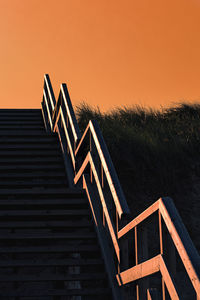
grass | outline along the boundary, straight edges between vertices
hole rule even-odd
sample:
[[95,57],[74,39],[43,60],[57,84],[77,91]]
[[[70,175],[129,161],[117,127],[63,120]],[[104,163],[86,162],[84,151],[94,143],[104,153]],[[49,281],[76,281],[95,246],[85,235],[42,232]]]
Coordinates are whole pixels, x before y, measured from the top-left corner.
[[127,198],[128,202],[135,214],[139,213],[149,205],[162,196],[169,196],[176,200],[176,205],[178,209],[184,211],[182,202],[177,198],[177,194],[185,193],[190,192],[184,188],[192,189],[192,180],[196,171],[199,170],[200,162],[200,104],[193,104],[181,103],[176,106],[166,109],[160,110],[146,109],[138,106],[117,108],[107,113],[102,113],[99,108],[94,108],[82,103],[76,110],[77,115],[80,128],[83,132],[89,120],[96,119],[99,124],[110,153],[123,189]]

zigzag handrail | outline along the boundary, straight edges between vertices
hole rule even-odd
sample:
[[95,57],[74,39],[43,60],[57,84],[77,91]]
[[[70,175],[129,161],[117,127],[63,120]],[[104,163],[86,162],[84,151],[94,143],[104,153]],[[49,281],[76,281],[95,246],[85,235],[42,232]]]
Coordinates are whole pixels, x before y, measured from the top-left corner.
[[[164,300],[166,286],[171,299],[180,299],[172,276],[170,274],[165,261],[163,246],[162,221],[164,222],[181,259],[196,293],[197,299],[200,299],[200,261],[199,256],[191,240],[171,199],[169,198],[162,198],[157,201],[141,214],[119,230],[122,217],[130,214],[128,206],[101,132],[96,121],[90,121],[82,136],[81,135],[66,85],[62,83],[57,103],[56,101],[48,74],[44,75],[44,83],[42,109],[46,130],[52,132],[58,131],[63,152],[67,152],[71,162],[72,170],[72,179],[75,185],[83,178],[83,186],[90,199],[89,189],[89,185],[95,183],[95,189],[100,200],[103,216],[103,220],[96,217],[94,205],[90,203],[96,224],[107,228],[112,242],[117,261],[117,267],[116,276],[119,286],[122,286],[160,271],[162,276],[162,294]],[[143,262],[139,263],[138,256],[138,233],[137,229],[139,224],[154,214],[158,210],[159,225],[160,249],[160,253],[151,259],[147,258]],[[127,264],[122,265],[121,256],[124,256],[124,251],[121,246],[121,239],[132,230],[134,230],[135,246],[135,266],[129,268]],[[108,202],[108,189],[114,206],[114,214]],[[138,286],[136,283],[137,295],[137,300],[140,300]],[[89,169],[90,179],[89,182],[85,176]],[[151,292],[147,289],[149,300]],[[109,188],[104,188],[106,183]],[[147,240],[143,243],[147,244]]]

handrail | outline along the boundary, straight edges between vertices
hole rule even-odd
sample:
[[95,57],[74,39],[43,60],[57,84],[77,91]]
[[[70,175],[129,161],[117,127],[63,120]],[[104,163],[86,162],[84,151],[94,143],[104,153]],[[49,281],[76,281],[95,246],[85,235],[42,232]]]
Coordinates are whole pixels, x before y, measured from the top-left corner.
[[[71,158],[74,171],[75,171],[75,152],[76,146],[78,142],[81,138],[81,134],[70,99],[66,84],[61,84],[61,87],[59,97],[52,114],[52,131],[55,132],[59,121],[61,119],[62,126],[64,127],[64,133],[66,137],[67,141],[67,145],[68,145]],[[73,136],[73,140],[71,140],[69,133],[70,129],[71,131]],[[64,110],[66,112],[66,116],[64,112]]]
[[160,272],[168,290],[170,297],[174,300],[178,300],[179,296],[175,287],[172,279],[167,268],[163,258],[161,254],[160,254],[156,256],[127,270],[122,272],[116,276],[118,281],[119,285],[127,284],[153,274]]
[[117,240],[117,236],[115,232],[114,225],[109,214],[105,199],[99,178],[98,177],[97,171],[95,167],[95,166],[91,153],[89,152],[86,157],[81,168],[77,174],[74,180],[75,180],[75,185],[79,179],[82,175],[87,165],[90,164],[91,168],[97,187],[102,206],[104,210],[104,214],[108,225],[108,227],[113,244],[116,255],[119,262],[120,262],[120,254],[119,245]]
[[[53,90],[50,79],[48,74],[45,74],[44,76],[44,80],[48,91],[48,95],[49,93],[51,104],[53,110],[54,108],[54,107],[56,103],[56,102]],[[44,87],[45,89],[45,86]]]
[[[126,225],[119,229],[119,223],[123,219],[122,217],[131,214],[114,167],[104,140],[97,122],[94,120],[90,120],[82,136],[80,131],[71,102],[66,84],[62,84],[57,102],[56,103],[49,76],[45,74],[44,83],[42,109],[46,129],[52,132],[58,132],[61,145],[64,153],[67,153],[67,161],[70,159],[72,167],[72,181],[76,184],[83,178],[83,187],[89,194],[89,183],[96,192],[95,201],[99,203],[103,214],[103,218],[97,218],[95,210],[90,200],[89,201],[97,228],[101,225],[106,229],[112,242],[117,264],[116,278],[120,287],[129,282],[135,281],[157,272],[161,272],[163,300],[165,297],[165,287],[167,287],[171,299],[180,299],[172,277],[165,262],[165,249],[163,249],[163,236],[162,221],[164,223],[193,286],[198,300],[200,299],[200,261],[199,256],[189,236],[173,203],[172,199],[168,198],[161,198]],[[156,256],[150,259],[146,257],[140,263],[138,257],[138,226],[141,227],[141,223],[156,213],[158,211],[159,227],[159,239],[160,253]],[[135,266],[129,268],[127,263],[128,259],[127,244],[123,241],[132,230],[134,231],[135,246]],[[108,189],[115,208],[114,215],[111,206],[110,198],[107,197]],[[86,179],[85,175],[89,170],[90,174],[90,183]],[[150,299],[151,297],[149,287],[145,287]],[[137,291],[137,300],[140,300],[138,289]],[[144,238],[144,244],[147,244],[147,238]],[[66,171],[69,172],[69,163]],[[107,191],[105,188],[105,183],[107,183]]]
[[[90,120],[80,141],[75,152],[76,157],[77,156],[84,141],[86,136],[86,134],[90,133],[92,135],[102,166],[109,185],[115,204],[119,216],[121,219],[122,214],[130,214],[130,211],[120,184],[111,159],[106,145],[100,130],[98,123],[94,120]],[[78,173],[74,180],[75,184],[76,184],[81,176],[82,172],[81,168]]]
[[54,129],[59,117],[55,114],[60,110],[58,109],[62,109],[62,102],[63,100],[63,104],[66,109],[67,115],[69,119],[70,125],[71,126],[75,142],[77,142],[81,137],[80,129],[79,128],[75,115],[71,102],[67,87],[68,86],[64,83],[65,84],[61,84],[61,88],[59,97],[54,110],[53,112],[52,121],[54,124]]
[[[170,234],[175,246],[182,261],[193,286],[197,294],[200,295],[200,283],[199,279],[200,271],[200,261],[198,253],[192,242],[192,241],[185,227],[175,206],[171,198],[167,197],[165,198],[161,198],[130,222],[118,232],[118,237],[119,239],[135,228],[145,220],[157,211],[161,214],[163,220]],[[159,217],[159,225],[161,224],[161,220]],[[160,239],[160,243],[162,243],[162,239]],[[160,248],[162,250],[162,244]],[[159,233],[162,235],[162,232]]]
[[[78,154],[79,150],[83,144],[86,134],[90,131],[94,140],[102,165],[104,171],[115,203],[119,218],[121,218],[122,214],[129,214],[130,211],[120,184],[110,156],[99,127],[96,121],[90,121],[84,133],[81,138],[80,131],[74,112],[69,95],[66,84],[61,84],[61,89],[59,95],[58,101],[54,104],[54,100],[50,101],[51,107],[55,109],[53,109],[52,114],[49,118],[51,125],[52,123],[51,129],[55,133],[57,124],[61,117],[62,124],[64,127],[67,140],[74,169],[75,169],[75,158]],[[72,148],[72,143],[69,137],[68,133],[68,129],[67,122],[63,113],[63,108],[65,108],[67,117],[69,120],[70,125],[76,145]],[[52,87],[50,81],[49,75],[45,74],[45,82],[44,86],[48,85],[47,86],[48,94],[50,99],[54,99],[54,95]],[[48,102],[46,101],[45,104],[48,113],[50,111]],[[44,98],[46,97],[45,86],[44,88]],[[75,177],[75,183],[77,183],[77,177]],[[79,170],[75,170],[76,174]],[[80,139],[80,141],[77,145],[77,143]]]
[[43,115],[45,123],[47,130],[48,128],[50,123],[50,129],[51,131],[53,126],[52,119],[52,113],[54,110],[54,109],[56,102],[54,94],[51,83],[50,79],[48,74],[45,74],[44,76],[44,80],[43,97],[43,103],[42,101],[43,107],[46,107],[48,118],[44,116]]

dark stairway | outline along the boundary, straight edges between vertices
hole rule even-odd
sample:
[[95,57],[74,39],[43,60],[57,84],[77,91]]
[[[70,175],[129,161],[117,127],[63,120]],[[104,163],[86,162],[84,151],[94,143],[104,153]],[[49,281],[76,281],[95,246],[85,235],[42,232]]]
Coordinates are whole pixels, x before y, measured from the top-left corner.
[[41,110],[2,110],[0,112],[0,299],[18,300],[33,299],[53,300],[76,299],[112,299],[111,294],[92,219],[87,199],[82,191],[68,188],[62,155],[56,135],[46,133],[42,119]]

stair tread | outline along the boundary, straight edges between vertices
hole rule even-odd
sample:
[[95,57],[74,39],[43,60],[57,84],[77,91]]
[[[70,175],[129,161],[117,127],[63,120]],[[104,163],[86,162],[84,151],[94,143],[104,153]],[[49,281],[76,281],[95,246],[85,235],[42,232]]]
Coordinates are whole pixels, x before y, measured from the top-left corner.
[[51,148],[45,150],[45,152],[42,148],[42,150],[37,149],[33,149],[29,148],[31,149],[24,149],[12,151],[7,151],[3,150],[3,152],[0,148],[0,156],[9,156],[7,157],[14,156],[14,157],[19,156],[26,155],[31,156],[35,155],[40,156],[56,155],[60,155],[61,153],[59,148],[55,149],[51,149]]
[[22,115],[7,114],[3,115],[0,111],[0,126],[6,124],[16,124],[23,123],[38,124],[38,123],[44,126],[44,122],[42,116],[38,114],[32,114],[26,115],[20,114]]
[[40,113],[41,115],[41,109],[39,108],[1,108],[0,110],[0,114],[1,113],[3,114],[8,112],[11,113],[17,113],[15,114],[22,113]]
[[86,274],[88,273],[80,274],[62,274],[64,275],[56,274],[45,274],[39,273],[41,274],[30,274],[32,275],[27,274],[23,275],[24,274],[19,274],[15,275],[11,274],[7,275],[5,273],[2,277],[2,275],[0,275],[0,282],[4,282],[21,281],[25,282],[26,281],[65,281],[84,280],[94,280],[103,279],[106,277],[104,273],[94,273]]
[[30,178],[47,177],[51,177],[55,178],[66,177],[66,175],[64,171],[62,172],[51,172],[39,171],[35,170],[37,171],[31,171],[30,173],[26,173],[25,175],[17,173],[12,173],[0,174],[0,179],[1,177],[6,178],[19,178],[17,179],[24,178]]
[[35,129],[33,130],[41,129],[45,130],[44,125],[42,122],[34,124],[26,125],[23,127],[19,124],[11,123],[10,122],[6,123],[4,126],[4,124],[0,124],[1,131],[3,129],[15,129],[15,130],[19,128],[20,130],[24,130]]
[[77,245],[75,250],[73,245],[67,245],[58,246],[60,245],[52,246],[31,246],[27,247],[23,246],[1,247],[0,245],[0,253],[56,253],[75,252],[76,250],[76,253],[83,252],[90,252],[99,251],[99,247],[95,244],[92,244],[88,245]]
[[74,204],[78,205],[83,204],[87,204],[88,202],[86,198],[66,198],[64,199],[30,199],[20,200],[22,199],[16,200],[11,199],[5,200],[0,200],[0,206],[7,205],[28,205],[50,205],[69,205]]
[[30,126],[25,125],[27,126],[15,125],[13,124],[12,126],[8,126],[7,124],[7,126],[1,125],[0,127],[0,131],[11,131],[13,133],[14,130],[20,132],[25,132],[29,133],[30,130],[34,130],[36,134],[36,132],[41,132],[39,131],[45,132],[45,128],[41,125],[36,127],[37,126],[31,125],[33,126],[28,125]]
[[28,158],[24,157],[20,158],[16,157],[6,158],[1,158],[0,156],[0,164],[9,164],[18,163],[22,164],[27,163],[33,164],[34,163],[53,163],[63,162],[63,159],[61,155],[59,156],[54,157],[50,157],[38,158],[40,157],[32,158]]
[[0,239],[3,240],[30,239],[73,239],[81,239],[96,238],[96,234],[93,232],[83,232],[85,231],[80,232],[80,229],[78,232],[70,233],[37,233],[29,233],[31,232],[25,233],[6,233],[4,234],[0,233]]
[[39,188],[35,189],[15,189],[17,190],[1,189],[0,191],[0,195],[7,194],[13,194],[11,195],[20,194],[40,194],[38,195],[47,194],[63,194],[70,195],[70,194],[82,196],[83,195],[83,191],[74,188],[56,189],[46,189]]
[[43,120],[41,116],[33,115],[28,117],[26,116],[11,116],[7,115],[3,116],[0,113],[0,128],[1,126],[14,125],[25,125],[23,124],[32,125],[37,125],[44,126]]
[[63,186],[67,184],[67,183],[66,179],[62,181],[58,180],[56,181],[55,179],[52,183],[52,181],[47,182],[49,181],[43,182],[45,181],[38,182],[40,181],[34,182],[29,180],[29,182],[25,181],[25,179],[22,181],[18,180],[13,182],[11,181],[0,181],[0,188],[3,187],[15,188],[21,188],[21,186],[26,187],[30,187],[32,188],[42,186],[59,186]]
[[14,221],[4,222],[0,221],[0,228],[45,228],[64,227],[70,227],[74,228],[79,227],[89,227],[93,225],[91,221],[87,220],[72,221],[66,220],[68,221],[32,221],[29,220],[25,221]]
[[9,120],[13,121],[18,120],[41,120],[43,121],[42,115],[40,114],[22,114],[24,113],[18,114],[12,114],[6,113],[2,114],[0,110],[0,119],[3,120]]
[[94,295],[94,296],[98,295],[107,294],[106,295],[112,291],[108,288],[100,287],[102,288],[94,288],[74,289],[42,289],[35,289],[30,291],[29,289],[20,291],[20,289],[14,290],[8,289],[10,290],[6,291],[0,290],[0,296],[3,297],[34,297],[41,296],[39,297],[48,296],[54,296],[77,295],[75,296],[82,295]]
[[59,162],[52,164],[51,162],[51,165],[45,164],[41,164],[41,163],[37,165],[35,164],[36,165],[29,164],[31,165],[25,164],[27,165],[13,165],[9,166],[7,165],[5,166],[1,165],[0,167],[0,171],[6,170],[8,171],[17,170],[21,171],[19,170],[43,170],[43,169],[47,170],[64,169],[64,165],[60,162],[60,163]]
[[73,216],[80,215],[89,215],[90,212],[89,209],[59,209],[61,210],[57,209],[36,210],[30,209],[32,210],[27,209],[25,210],[2,210],[0,211],[0,215],[1,217],[8,216],[37,216],[41,215],[44,216],[64,216],[67,215],[65,216],[75,215]]
[[47,260],[41,259],[28,259],[8,260],[0,260],[0,267],[4,267],[29,266],[70,266],[91,265],[98,265],[103,263],[103,260],[100,258],[93,259],[89,258],[84,259],[82,258],[71,258],[67,259],[45,259]]
[[39,144],[39,143],[35,145],[36,144],[31,145],[28,143],[24,143],[23,145],[21,144],[16,144],[12,145],[8,143],[8,144],[5,143],[1,145],[1,149],[4,150],[6,149],[7,151],[10,150],[17,150],[21,149],[23,150],[28,149],[32,150],[37,149],[43,150],[45,149],[49,149],[50,147],[54,149],[59,149],[59,145],[56,143],[48,144],[50,145],[43,143],[45,144]]
[[54,136],[45,136],[39,137],[41,136],[35,137],[31,137],[32,136],[28,137],[17,137],[19,138],[13,137],[4,137],[4,138],[0,140],[0,144],[12,143],[16,144],[14,143],[55,143],[57,142],[57,138]]
[[57,135],[53,133],[48,133],[44,130],[37,132],[39,131],[32,130],[28,131],[24,131],[20,132],[15,130],[12,131],[8,130],[2,130],[0,126],[0,136],[6,136],[6,137],[10,136],[17,137],[15,136],[20,136],[33,137],[31,136],[38,137],[45,137],[43,138],[50,137],[54,137]]

